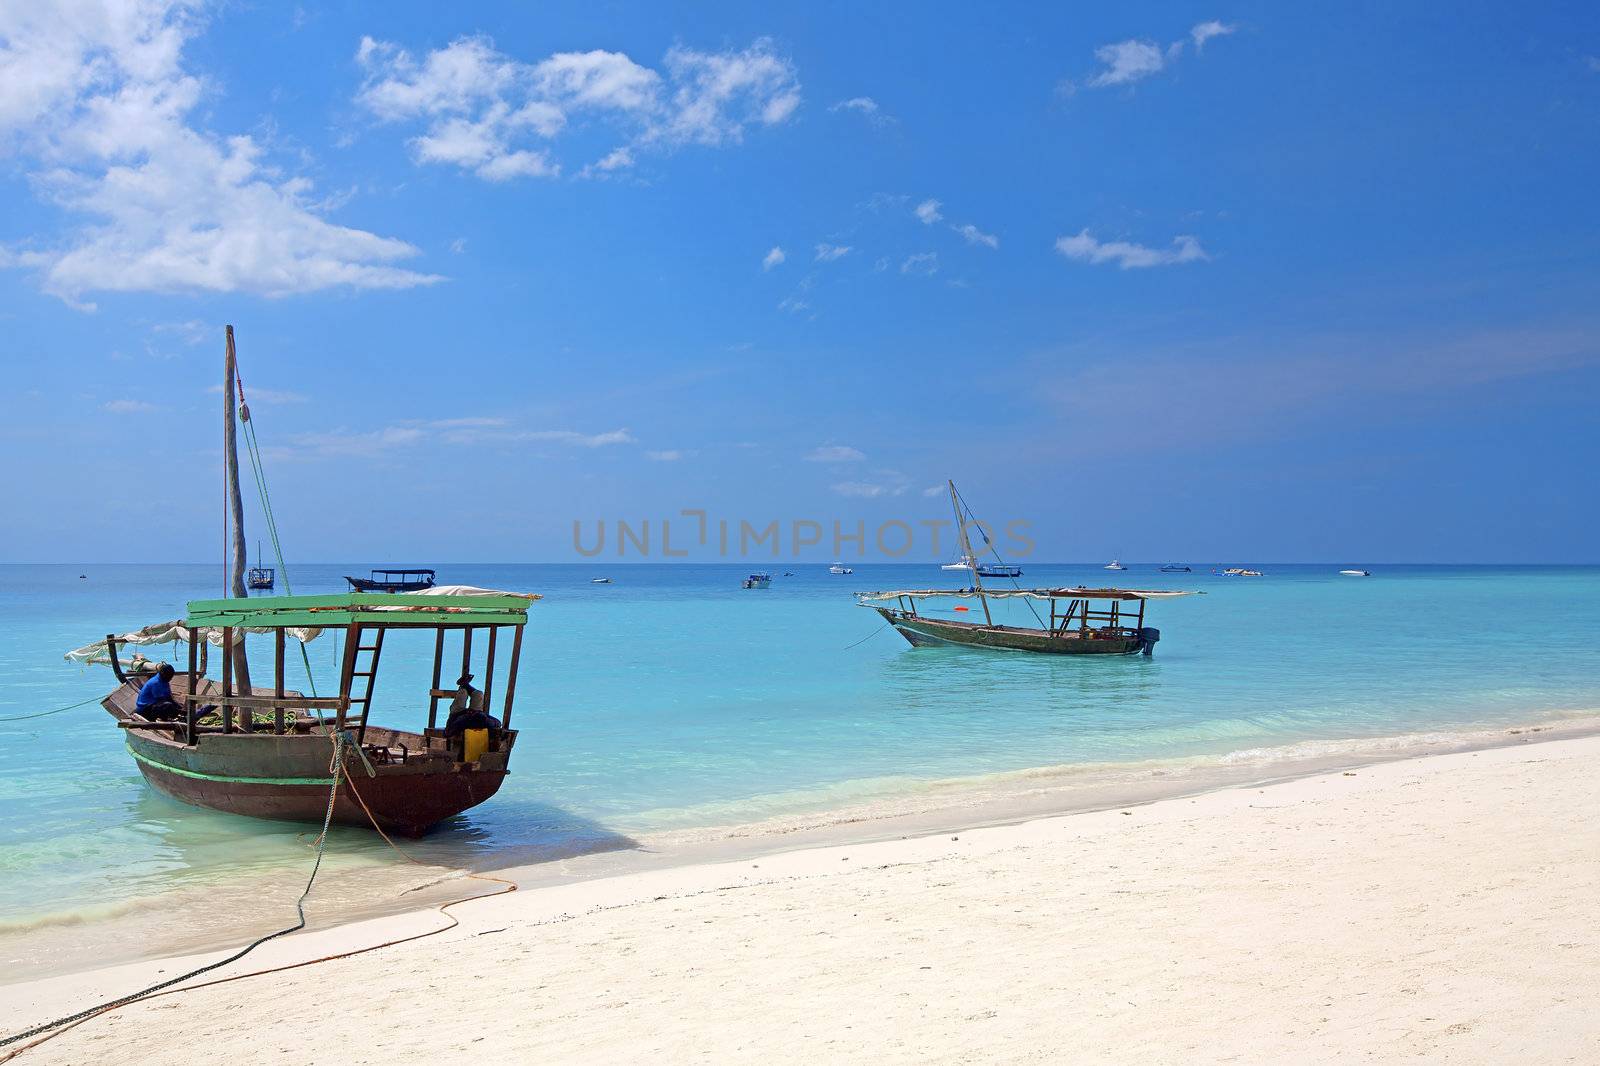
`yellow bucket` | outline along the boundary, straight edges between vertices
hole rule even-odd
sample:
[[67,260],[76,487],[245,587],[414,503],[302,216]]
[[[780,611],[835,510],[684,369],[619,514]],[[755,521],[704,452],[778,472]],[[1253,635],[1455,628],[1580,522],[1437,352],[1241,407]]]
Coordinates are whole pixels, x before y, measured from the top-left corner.
[[489,730],[485,728],[471,728],[463,731],[463,761],[467,763],[476,763],[488,749],[489,741]]

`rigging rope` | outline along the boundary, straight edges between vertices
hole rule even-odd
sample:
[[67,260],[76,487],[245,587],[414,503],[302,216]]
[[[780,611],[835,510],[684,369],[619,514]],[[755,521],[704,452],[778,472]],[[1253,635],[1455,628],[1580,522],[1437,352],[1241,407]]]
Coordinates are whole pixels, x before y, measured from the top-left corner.
[[[976,526],[988,550],[992,552],[997,561],[1004,565],[1005,561],[990,538],[982,522],[978,519],[958,489],[954,489],[955,494],[966,514]],[[1030,600],[1023,601],[1041,627],[1048,628]],[[1009,578],[1015,589],[1021,590],[1021,586],[1015,577]],[[977,581],[977,560],[973,559],[975,585]]]
[[103,697],[94,696],[80,702],[51,710],[30,714],[4,717],[0,717],[0,723],[21,721],[45,717],[82,707],[91,703],[99,702]]
[[[284,557],[279,534],[271,501],[253,419],[246,401],[242,378],[235,359],[235,377],[240,403],[240,420],[253,473],[262,505],[263,515],[274,550],[274,555],[283,578],[285,591],[289,595],[293,594],[289,572]],[[317,688],[303,640],[300,644],[300,652],[312,696],[317,697]]]

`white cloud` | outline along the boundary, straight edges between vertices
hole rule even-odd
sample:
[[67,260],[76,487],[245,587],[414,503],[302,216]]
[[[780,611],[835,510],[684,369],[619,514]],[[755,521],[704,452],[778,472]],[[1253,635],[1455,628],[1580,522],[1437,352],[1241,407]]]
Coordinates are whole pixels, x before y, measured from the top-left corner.
[[[304,403],[310,401],[307,396],[299,392],[252,386],[246,390],[245,398],[247,404],[272,406]],[[223,387],[219,384],[207,386],[205,392],[211,395],[220,395]]]
[[649,451],[644,452],[645,456],[648,460],[662,462],[669,462],[678,461],[683,458],[684,453],[680,450],[672,449],[671,450]]
[[900,264],[900,273],[905,274],[915,274],[929,277],[938,271],[938,257],[936,252],[927,252],[910,255]]
[[799,314],[811,310],[811,304],[798,296],[791,295],[781,300],[776,307],[780,310],[793,314]]
[[971,244],[977,245],[981,244],[996,250],[999,246],[999,240],[997,236],[983,232],[971,223],[958,226],[951,227]]
[[636,443],[636,440],[626,428],[594,434],[586,434],[567,430],[530,431],[508,435],[513,439],[533,441],[551,441],[579,447],[594,448],[620,444]]
[[927,487],[921,491],[921,495],[926,498],[930,498],[942,495],[946,492],[947,487],[942,484]]
[[835,245],[826,243],[820,243],[815,246],[815,261],[824,262],[836,260],[852,252],[852,246]]
[[902,495],[906,489],[901,485],[886,485],[878,483],[855,481],[847,481],[832,485],[832,490],[842,496],[853,498],[871,499]]
[[1105,45],[1096,49],[1095,56],[1106,68],[1089,80],[1088,84],[1095,87],[1103,87],[1130,83],[1161,71],[1165,65],[1166,55],[1162,48],[1151,41],[1131,40]]
[[339,430],[301,434],[291,438],[292,447],[302,453],[324,456],[376,457],[408,446],[433,444],[472,446],[551,442],[578,448],[594,448],[638,442],[626,428],[590,434],[569,430],[510,430],[506,419],[493,417],[464,417],[451,419],[408,421],[370,431]]
[[800,88],[792,62],[775,53],[772,42],[762,38],[741,51],[705,52],[678,46],[668,51],[660,71],[639,64],[623,53],[598,50],[554,54],[532,64],[501,53],[487,36],[463,37],[420,58],[395,44],[364,37],[355,57],[368,76],[356,98],[382,122],[423,122],[425,130],[409,142],[417,162],[455,165],[490,181],[558,175],[562,166],[547,149],[574,120],[590,119],[624,142],[580,171],[581,176],[601,175],[633,165],[638,151],[646,147],[667,150],[686,144],[715,145],[740,142],[747,127],[785,123],[800,104]]
[[941,220],[943,216],[940,210],[941,204],[939,200],[930,198],[919,203],[914,209],[914,214],[924,225],[931,225]]
[[1124,241],[1100,242],[1085,229],[1075,236],[1057,238],[1055,249],[1067,258],[1095,264],[1113,262],[1123,269],[1143,268],[1208,260],[1208,256],[1194,237],[1185,235],[1175,237],[1170,248],[1155,248]]
[[842,100],[829,107],[830,112],[850,111],[859,114],[874,126],[881,127],[890,125],[897,121],[894,117],[884,112],[876,101],[869,97],[862,96]]
[[101,408],[108,412],[123,414],[150,413],[159,409],[154,405],[143,401],[123,398],[105,402]]
[[124,5],[7,5],[0,13],[0,147],[11,147],[28,163],[35,190],[54,205],[85,222],[59,239],[0,250],[0,264],[34,269],[45,289],[74,303],[91,291],[222,291],[277,296],[329,288],[405,288],[441,280],[393,265],[419,253],[410,243],[327,222],[328,204],[314,199],[310,180],[282,174],[250,135],[221,137],[190,123],[209,86],[183,68],[183,46],[202,29],[196,5],[177,0],[147,0]]
[[452,240],[449,246],[450,251],[455,254],[461,254],[465,252],[467,245],[467,241],[465,237]]
[[816,448],[804,456],[806,461],[815,462],[856,462],[865,460],[866,455],[854,447],[839,445],[824,445]]
[[786,255],[782,248],[778,246],[774,246],[766,255],[762,261],[762,267],[764,271],[770,270],[774,267],[783,263],[786,259]]
[[1207,41],[1213,38],[1235,33],[1237,26],[1226,24],[1218,20],[1210,20],[1198,24],[1191,28],[1190,35],[1193,41],[1197,52],[1201,51]]

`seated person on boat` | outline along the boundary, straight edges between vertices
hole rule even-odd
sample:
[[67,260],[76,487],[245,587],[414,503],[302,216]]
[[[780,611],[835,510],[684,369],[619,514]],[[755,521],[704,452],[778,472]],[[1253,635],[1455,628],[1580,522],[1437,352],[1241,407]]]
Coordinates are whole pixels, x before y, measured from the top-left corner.
[[173,699],[170,683],[175,673],[173,666],[167,663],[162,663],[154,676],[146,681],[140,689],[135,708],[138,714],[151,721],[166,721],[175,720],[183,715],[183,708]]
[[451,704],[445,727],[445,736],[450,739],[458,737],[465,731],[471,729],[488,729],[495,732],[502,728],[500,720],[488,714],[485,709],[485,699],[483,693],[469,684],[475,675],[468,673],[462,675],[458,681],[458,690]]

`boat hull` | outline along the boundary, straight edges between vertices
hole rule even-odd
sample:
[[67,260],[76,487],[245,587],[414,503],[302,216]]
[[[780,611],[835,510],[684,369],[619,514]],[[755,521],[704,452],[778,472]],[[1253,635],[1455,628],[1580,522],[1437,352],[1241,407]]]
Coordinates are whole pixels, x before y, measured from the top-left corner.
[[349,576],[345,578],[355,591],[366,592],[401,593],[420,591],[434,587],[435,581],[417,581],[383,582]]
[[1044,630],[946,621],[907,616],[891,609],[877,608],[878,612],[913,646],[958,646],[994,650],[1066,655],[1120,655],[1151,654],[1160,632],[1153,629],[1138,630],[1134,635],[1086,638],[1074,631],[1057,635]]
[[[187,745],[160,730],[128,729],[125,744],[148,783],[160,793],[192,805],[224,813],[269,819],[321,823],[326,812],[332,779],[329,769],[333,746],[327,733],[202,733],[196,745]],[[403,742],[410,750],[406,761],[374,761],[371,776],[362,760],[347,750],[348,777],[341,780],[334,801],[333,822],[369,828],[374,822],[384,831],[416,838],[438,823],[490,799],[503,784],[516,731],[503,732],[497,751],[485,752],[476,764],[458,763],[450,752],[425,749],[427,741],[419,735],[374,728],[367,730],[368,746],[396,750]],[[117,693],[106,700],[107,711],[123,721],[129,720]]]

